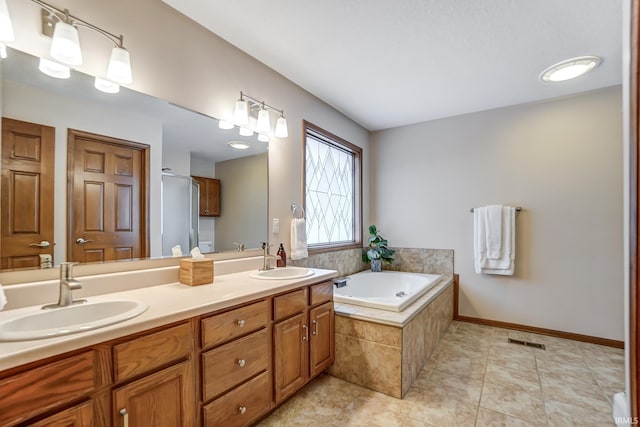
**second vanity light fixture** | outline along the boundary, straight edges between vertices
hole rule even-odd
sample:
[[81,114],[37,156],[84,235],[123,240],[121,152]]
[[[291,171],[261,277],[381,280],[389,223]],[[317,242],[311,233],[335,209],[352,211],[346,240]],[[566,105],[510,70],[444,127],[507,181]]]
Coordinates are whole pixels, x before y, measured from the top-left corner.
[[105,77],[96,77],[94,86],[103,92],[112,93],[119,92],[119,84],[130,84],[132,80],[132,75],[129,52],[124,47],[122,35],[116,35],[84,20],[70,14],[68,9],[63,10],[39,0],[30,0],[42,9],[42,29],[43,35],[52,37],[50,55],[55,61],[44,58],[41,59],[39,69],[44,73],[57,78],[69,78],[69,66],[81,66],[83,62],[78,31],[79,27],[90,29],[105,37],[114,44],[111,54]]
[[279,117],[276,121],[276,126],[273,135],[278,138],[286,138],[288,135],[288,131],[286,119],[284,116],[284,111],[257,99],[247,95],[241,91],[240,97],[236,102],[234,112],[234,123],[240,127],[240,134],[246,136],[252,135],[253,131],[246,126],[249,124],[249,117],[253,111],[257,111],[257,121],[255,130],[264,140],[271,129],[269,110],[279,113]]

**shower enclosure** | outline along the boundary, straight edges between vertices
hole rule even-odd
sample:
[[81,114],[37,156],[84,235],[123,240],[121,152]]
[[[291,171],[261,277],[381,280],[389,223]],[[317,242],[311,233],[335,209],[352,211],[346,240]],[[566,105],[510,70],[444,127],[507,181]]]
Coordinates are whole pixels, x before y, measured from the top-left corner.
[[161,182],[162,225],[161,229],[162,237],[162,256],[172,256],[172,247],[180,245],[183,254],[187,255],[191,249],[199,245],[198,231],[199,227],[199,185],[194,179],[188,176],[184,176],[163,172]]

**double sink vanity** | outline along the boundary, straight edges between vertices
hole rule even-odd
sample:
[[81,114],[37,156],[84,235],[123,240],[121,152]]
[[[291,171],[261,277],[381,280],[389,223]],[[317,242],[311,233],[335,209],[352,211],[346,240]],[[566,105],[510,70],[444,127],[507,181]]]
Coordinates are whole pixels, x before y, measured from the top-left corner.
[[[48,310],[26,307],[0,312],[0,374],[0,425],[155,426],[246,426],[256,422],[333,363],[334,351],[333,270],[287,268],[259,272],[255,269],[216,276],[213,284],[192,287],[176,283],[177,267],[167,267],[158,271],[106,274],[96,278],[96,284],[90,285],[92,277],[81,278],[89,296],[86,303]],[[168,277],[167,284],[142,287],[122,285],[141,279],[145,275]],[[110,281],[121,283],[118,292],[97,294],[95,288]],[[43,333],[54,334],[47,338],[33,339]],[[38,292],[36,284],[24,292]]]

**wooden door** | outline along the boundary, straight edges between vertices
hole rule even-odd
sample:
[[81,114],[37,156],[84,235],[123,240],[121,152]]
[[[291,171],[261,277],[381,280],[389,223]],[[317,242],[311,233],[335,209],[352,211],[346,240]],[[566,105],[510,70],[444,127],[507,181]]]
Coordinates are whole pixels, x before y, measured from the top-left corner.
[[115,414],[113,416],[115,426],[129,426],[133,427],[142,426],[165,427],[190,427],[195,425],[195,414],[196,410],[195,395],[195,388],[191,379],[192,371],[188,361],[179,364],[133,382],[114,391]]
[[306,320],[307,313],[305,312],[288,319],[275,324],[273,333],[274,341],[274,377],[275,399],[276,403],[279,403],[295,392],[305,384],[309,376],[308,339],[309,335]]
[[[2,156],[0,193],[2,214],[0,244],[0,269],[40,267],[40,254],[49,254],[53,257],[54,191],[54,160],[55,128],[11,119],[2,118]],[[43,242],[41,246],[33,246]]]
[[131,259],[145,257],[148,252],[147,229],[146,221],[148,209],[146,194],[148,175],[147,171],[149,146],[108,137],[73,130],[69,130],[68,147],[68,161],[69,187],[68,196],[69,214],[67,251],[69,261],[90,262]]
[[334,318],[333,303],[329,302],[310,310],[311,327],[310,342],[310,375],[313,377],[319,374],[330,366],[334,360]]

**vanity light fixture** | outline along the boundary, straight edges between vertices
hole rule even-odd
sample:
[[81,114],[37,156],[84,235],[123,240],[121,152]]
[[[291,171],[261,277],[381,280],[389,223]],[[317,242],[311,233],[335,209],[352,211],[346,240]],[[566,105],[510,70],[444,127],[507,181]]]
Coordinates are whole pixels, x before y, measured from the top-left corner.
[[219,128],[222,129],[227,130],[232,129],[235,127],[233,123],[228,122],[224,120],[219,120],[218,125]]
[[288,136],[287,123],[284,114],[284,110],[279,109],[253,97],[247,95],[241,91],[240,98],[236,101],[234,113],[234,123],[241,126],[249,124],[249,117],[253,113],[257,113],[257,118],[256,131],[260,134],[270,134],[271,128],[269,110],[277,112],[280,116],[276,123],[275,131],[273,135],[279,138],[284,138]]
[[120,85],[111,81],[99,77],[95,77],[94,86],[97,89],[103,92],[111,94],[118,93],[120,89]]
[[243,142],[237,141],[232,141],[227,144],[232,148],[240,150],[246,150],[252,147],[248,144]]
[[10,42],[15,40],[15,37],[7,3],[7,0],[0,0],[0,42]]
[[545,82],[560,82],[575,78],[595,69],[603,60],[597,56],[583,56],[569,59],[562,61],[551,66],[544,70],[540,75],[540,79]]
[[45,58],[40,58],[39,63],[39,70],[43,73],[51,77],[62,79],[66,79],[70,77],[70,68],[67,66]]
[[269,142],[269,137],[267,135],[263,134],[259,134],[257,140],[263,142]]
[[82,55],[78,32],[78,27],[86,28],[94,31],[106,38],[114,44],[106,73],[107,79],[114,83],[123,84],[128,84],[133,81],[129,53],[124,47],[123,40],[123,35],[116,35],[88,22],[70,14],[68,9],[60,9],[40,0],[30,0],[41,8],[43,25],[42,30],[43,35],[52,37],[50,52],[51,57],[66,65],[77,66],[82,64]]

